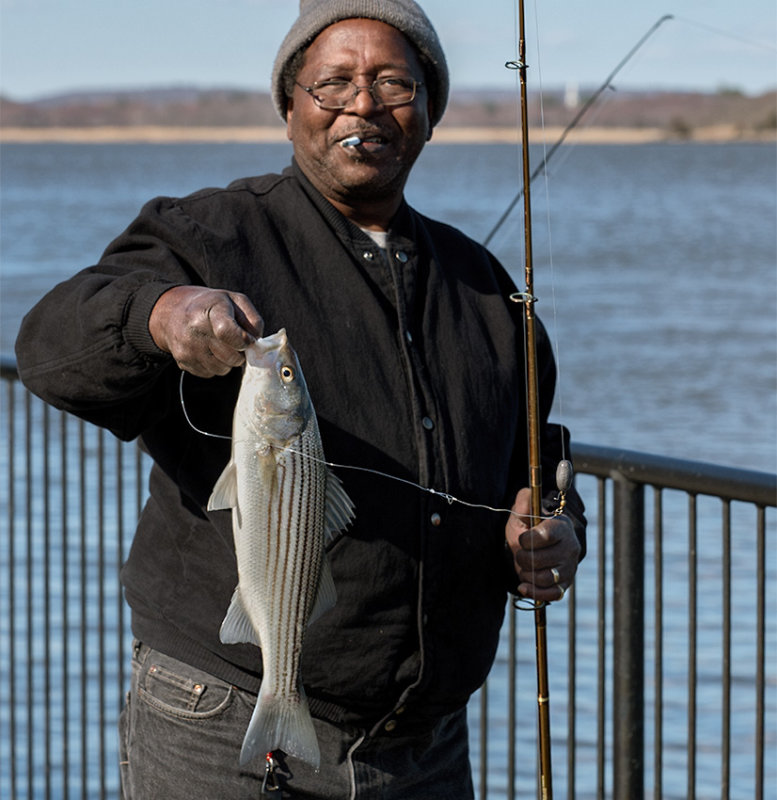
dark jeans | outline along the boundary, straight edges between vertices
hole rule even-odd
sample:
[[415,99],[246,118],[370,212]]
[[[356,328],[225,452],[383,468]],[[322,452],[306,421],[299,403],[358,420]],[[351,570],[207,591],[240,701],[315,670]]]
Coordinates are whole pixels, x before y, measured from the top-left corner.
[[[257,697],[184,663],[138,644],[134,650],[131,688],[120,722],[122,792],[124,800],[258,800],[265,777],[265,765],[260,759],[244,768],[238,767],[240,748]],[[473,800],[469,760],[466,712],[462,710],[442,720],[431,734],[415,738],[368,738],[362,730],[345,729],[315,718],[314,723],[321,751],[321,765],[318,771],[297,760],[280,755],[273,779],[278,790],[267,793],[267,797],[319,800]]]

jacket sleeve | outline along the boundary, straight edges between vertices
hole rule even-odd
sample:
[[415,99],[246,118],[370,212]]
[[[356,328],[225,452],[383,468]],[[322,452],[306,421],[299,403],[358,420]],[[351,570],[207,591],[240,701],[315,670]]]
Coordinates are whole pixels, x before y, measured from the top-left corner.
[[97,265],[84,270],[55,287],[36,304],[22,322],[16,345],[17,364],[23,384],[46,402],[107,428],[122,439],[132,439],[164,415],[169,395],[167,380],[176,375],[174,360],[156,347],[147,327],[153,305],[164,292],[176,285],[202,283],[207,270],[196,225],[175,200],[160,197],[149,202],[126,231],[110,244]]

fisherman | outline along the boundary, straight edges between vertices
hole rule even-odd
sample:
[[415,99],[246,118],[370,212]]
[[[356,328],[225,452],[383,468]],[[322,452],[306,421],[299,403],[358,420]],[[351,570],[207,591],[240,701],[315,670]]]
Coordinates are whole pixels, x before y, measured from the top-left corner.
[[[402,193],[412,166],[444,113],[450,84],[445,58],[432,24],[413,0],[302,0],[298,18],[279,49],[272,76],[273,97],[294,148],[293,163],[280,174],[248,178],[181,198],[155,198],[106,250],[99,263],[56,287],[26,316],[17,343],[18,368],[27,386],[47,401],[141,444],[153,459],[149,493],[122,576],[136,640],[130,694],[120,722],[124,798],[256,798],[266,778],[278,797],[462,800],[472,797],[465,704],[486,678],[495,654],[508,593],[550,602],[562,599],[585,549],[582,503],[571,489],[562,513],[529,528],[524,349],[521,307],[508,299],[515,287],[494,256],[460,232],[423,216],[406,204]],[[328,461],[361,470],[335,469],[355,507],[355,520],[328,550],[338,602],[306,631],[300,669],[322,755],[319,769],[278,751],[240,768],[239,752],[261,682],[261,660],[255,644],[223,644],[218,633],[237,581],[231,519],[228,511],[207,509],[208,498],[230,455],[231,425],[247,345],[284,327],[303,367]],[[551,479],[566,448],[566,431],[548,422],[556,371],[546,334],[540,326],[538,346],[544,490],[548,514],[559,504]],[[482,507],[515,508],[513,515]],[[179,400],[182,370],[185,412]],[[450,502],[443,492],[472,504]]]

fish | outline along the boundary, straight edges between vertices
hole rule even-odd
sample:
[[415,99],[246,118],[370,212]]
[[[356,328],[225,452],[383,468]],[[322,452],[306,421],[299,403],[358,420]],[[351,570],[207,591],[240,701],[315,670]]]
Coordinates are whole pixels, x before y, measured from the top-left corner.
[[207,506],[210,511],[231,509],[238,581],[220,630],[220,640],[227,644],[249,642],[261,648],[263,675],[257,702],[243,741],[240,757],[241,766],[278,749],[319,769],[320,751],[299,670],[306,627],[336,604],[336,591],[325,546],[354,519],[354,506],[337,477],[326,466],[317,419],[297,355],[283,328],[273,335],[258,339],[245,350],[244,372],[234,412],[231,458],[215,484]]

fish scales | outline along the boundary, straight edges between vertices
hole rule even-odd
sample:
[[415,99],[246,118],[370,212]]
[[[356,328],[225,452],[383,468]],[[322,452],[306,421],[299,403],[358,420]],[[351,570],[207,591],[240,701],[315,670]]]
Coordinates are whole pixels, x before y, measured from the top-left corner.
[[[295,453],[288,454],[279,465],[281,478],[276,496],[269,501],[275,504],[268,515],[269,528],[276,531],[277,536],[268,549],[277,561],[268,574],[268,583],[273,580],[268,596],[276,600],[267,611],[267,626],[276,632],[275,640],[266,644],[262,654],[265,660],[275,659],[275,668],[269,671],[269,675],[279,675],[284,679],[276,689],[278,694],[289,696],[298,689],[292,682],[298,673],[304,632],[304,627],[299,624],[287,627],[280,623],[286,620],[303,620],[309,618],[317,590],[323,549],[314,537],[298,536],[296,531],[319,527],[323,521],[316,518],[321,512],[324,488],[321,478],[322,468],[311,469],[305,442],[312,438],[305,432],[299,442],[302,455]],[[320,453],[314,457],[321,459]]]
[[258,700],[241,749],[241,765],[272,750],[282,750],[318,767],[321,758],[299,672],[306,626],[335,603],[335,591],[325,553],[326,540],[349,523],[353,516],[353,505],[338,480],[325,466],[318,425],[298,360],[283,331],[259,340],[246,350],[246,364],[234,416],[232,458],[213,489],[208,510],[231,508],[239,581],[220,631],[224,643],[250,642],[261,646],[263,677]]

